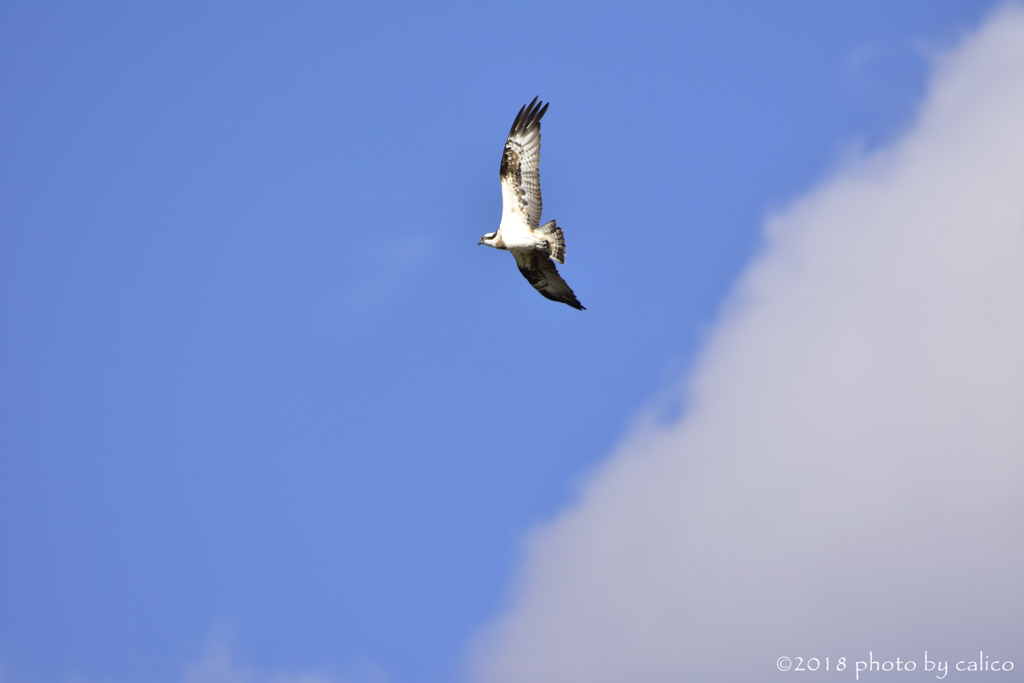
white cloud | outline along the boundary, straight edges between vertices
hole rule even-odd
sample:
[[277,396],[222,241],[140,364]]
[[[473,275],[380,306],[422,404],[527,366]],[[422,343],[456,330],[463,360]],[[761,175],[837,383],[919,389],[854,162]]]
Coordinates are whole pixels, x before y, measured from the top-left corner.
[[214,642],[208,645],[204,657],[198,661],[186,664],[182,683],[250,683],[255,677],[253,671],[240,667],[233,662],[227,647],[222,644]]
[[[386,683],[392,679],[389,674],[382,666],[367,660],[355,662],[346,668],[343,676],[330,668],[318,670],[297,671],[277,670],[261,670],[242,664],[232,653],[229,643],[235,639],[230,637],[230,629],[220,628],[220,635],[212,636],[207,642],[201,657],[183,664],[180,679],[180,683]],[[30,680],[19,676],[0,661],[0,683],[12,683]],[[74,683],[88,683],[89,679],[75,676],[66,679]]]
[[204,655],[198,660],[187,664],[184,668],[182,683],[345,683],[345,681],[357,681],[368,683],[383,683],[389,679],[386,673],[378,666],[366,662],[355,668],[350,674],[343,677],[336,674],[321,671],[293,672],[281,671],[265,672],[241,665],[232,657],[230,649],[222,639],[214,638],[208,642]]
[[853,678],[857,659],[914,660],[919,670],[899,680],[924,680],[923,651],[953,666],[983,651],[993,660],[1011,659],[1024,672],[1024,419],[1024,10],[1004,7],[955,50],[937,60],[931,87],[913,129],[893,145],[852,163],[767,223],[765,251],[742,278],[685,389],[687,411],[677,425],[643,428],[591,479],[577,504],[532,535],[511,609],[479,638],[470,660],[474,679],[485,683],[747,681],[795,677],[775,670],[778,656],[849,658],[844,678]]

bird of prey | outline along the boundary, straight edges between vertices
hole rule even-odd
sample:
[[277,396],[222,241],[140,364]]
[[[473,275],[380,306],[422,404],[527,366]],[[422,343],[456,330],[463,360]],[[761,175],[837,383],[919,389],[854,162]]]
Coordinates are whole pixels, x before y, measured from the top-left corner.
[[502,219],[497,231],[484,235],[477,243],[511,252],[520,271],[533,287],[548,299],[566,304],[578,310],[585,310],[571,289],[559,274],[553,261],[564,264],[565,248],[563,233],[554,219],[540,226],[542,206],[538,167],[540,156],[540,121],[549,107],[535,98],[531,103],[522,107],[515,119],[506,142],[500,166],[500,179],[503,203]]

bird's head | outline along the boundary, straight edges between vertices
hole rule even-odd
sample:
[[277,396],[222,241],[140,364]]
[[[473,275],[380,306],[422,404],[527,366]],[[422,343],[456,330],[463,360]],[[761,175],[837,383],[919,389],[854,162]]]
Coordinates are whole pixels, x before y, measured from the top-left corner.
[[497,237],[497,232],[491,232],[493,233],[488,233],[482,236],[478,242],[478,245],[484,245],[494,247],[496,247]]

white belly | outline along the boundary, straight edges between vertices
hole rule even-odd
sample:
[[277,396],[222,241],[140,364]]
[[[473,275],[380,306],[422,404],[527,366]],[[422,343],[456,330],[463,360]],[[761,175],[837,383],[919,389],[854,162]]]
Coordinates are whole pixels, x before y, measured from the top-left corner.
[[499,229],[506,248],[512,250],[529,250],[534,248],[542,242],[531,230],[523,214],[513,213],[503,217]]

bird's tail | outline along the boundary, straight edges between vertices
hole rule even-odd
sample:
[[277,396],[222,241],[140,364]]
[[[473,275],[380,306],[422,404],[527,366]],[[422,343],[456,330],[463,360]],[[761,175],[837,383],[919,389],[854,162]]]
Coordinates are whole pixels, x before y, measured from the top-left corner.
[[549,257],[561,264],[564,264],[565,254],[565,243],[562,230],[556,225],[556,221],[553,220],[539,227],[538,231],[547,238],[549,245]]

